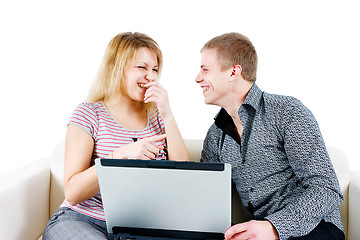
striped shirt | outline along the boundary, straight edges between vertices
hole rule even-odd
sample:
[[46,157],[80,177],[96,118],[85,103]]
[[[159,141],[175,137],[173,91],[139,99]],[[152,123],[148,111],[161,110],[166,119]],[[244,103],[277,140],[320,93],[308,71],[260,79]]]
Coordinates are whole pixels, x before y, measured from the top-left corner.
[[[165,133],[163,121],[157,109],[153,114],[148,114],[147,126],[141,130],[132,130],[120,125],[110,114],[102,101],[94,103],[82,103],[75,109],[70,119],[69,123],[78,126],[89,134],[94,140],[94,148],[91,163],[91,167],[94,163],[96,158],[105,158],[113,151],[123,145],[128,144],[141,139]],[[105,220],[105,217],[100,193],[91,198],[80,203],[75,206],[71,206],[65,199],[60,207],[68,207],[78,212],[97,219]],[[161,150],[156,160],[165,160],[167,159],[165,139],[155,144],[158,146],[163,146],[165,150]]]

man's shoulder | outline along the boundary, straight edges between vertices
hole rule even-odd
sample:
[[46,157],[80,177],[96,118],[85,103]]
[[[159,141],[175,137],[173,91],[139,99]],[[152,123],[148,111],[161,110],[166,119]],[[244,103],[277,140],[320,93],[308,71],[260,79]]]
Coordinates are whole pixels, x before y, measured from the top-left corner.
[[264,101],[268,103],[279,104],[285,104],[294,103],[299,101],[298,99],[292,96],[283,95],[267,93],[268,92],[264,92],[263,95]]
[[264,102],[266,108],[269,108],[275,110],[283,110],[291,108],[296,108],[303,105],[300,100],[292,96],[283,95],[273,94],[268,93],[264,92],[263,94],[263,98]]
[[219,137],[222,132],[222,130],[217,126],[216,125],[214,122],[209,128],[207,134],[207,138],[215,138]]
[[305,119],[309,119],[313,120],[314,117],[311,111],[298,99],[296,97],[264,93],[264,110],[267,117],[274,120],[278,123],[284,126],[287,125],[291,121],[295,120],[296,121],[302,121]]

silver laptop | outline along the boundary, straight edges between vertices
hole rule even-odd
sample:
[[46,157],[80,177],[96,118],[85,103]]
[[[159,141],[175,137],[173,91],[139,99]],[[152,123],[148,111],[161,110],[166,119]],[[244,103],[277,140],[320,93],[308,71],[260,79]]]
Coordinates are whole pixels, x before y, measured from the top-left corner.
[[96,166],[103,203],[109,239],[157,239],[161,238],[194,239],[224,239],[224,233],[231,224],[231,168],[229,164],[215,163],[183,162],[150,160],[96,159]]

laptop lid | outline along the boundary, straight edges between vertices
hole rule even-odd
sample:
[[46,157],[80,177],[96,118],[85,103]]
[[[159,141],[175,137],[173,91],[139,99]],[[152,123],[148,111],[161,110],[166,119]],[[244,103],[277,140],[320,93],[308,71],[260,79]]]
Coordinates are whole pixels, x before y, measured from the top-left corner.
[[133,229],[161,230],[163,234],[192,233],[216,233],[223,234],[231,224],[231,164],[215,163],[183,162],[151,160],[98,159],[95,161],[104,208],[108,234],[127,229]]

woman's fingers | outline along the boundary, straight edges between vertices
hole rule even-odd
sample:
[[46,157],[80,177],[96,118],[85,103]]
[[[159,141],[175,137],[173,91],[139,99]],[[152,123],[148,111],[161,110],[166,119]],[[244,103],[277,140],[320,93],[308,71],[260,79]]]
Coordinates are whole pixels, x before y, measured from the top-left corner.
[[159,153],[159,151],[163,149],[163,148],[164,147],[155,145],[155,143],[161,141],[166,138],[166,135],[164,134],[160,135],[156,135],[148,138],[141,139],[139,143],[143,142],[143,146],[142,147],[143,151],[143,155],[145,158],[153,159],[157,157]]
[[159,111],[164,120],[167,116],[171,116],[171,111],[167,91],[157,82],[150,82],[145,85],[145,87],[148,87],[144,97],[144,101],[145,103],[154,102],[156,105]]

